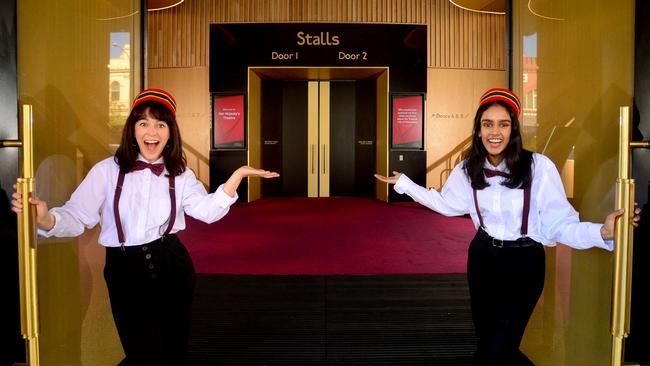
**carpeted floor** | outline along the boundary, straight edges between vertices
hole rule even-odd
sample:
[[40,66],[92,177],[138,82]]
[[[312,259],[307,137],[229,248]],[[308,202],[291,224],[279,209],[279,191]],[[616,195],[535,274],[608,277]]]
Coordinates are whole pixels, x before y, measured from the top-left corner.
[[387,274],[466,273],[466,250],[476,230],[468,217],[445,217],[414,203],[387,203],[371,198],[345,197],[324,198],[268,198],[245,204],[236,204],[222,220],[210,225],[188,218],[187,229],[179,234],[192,256],[198,273],[227,274],[309,274],[318,275],[341,274]]

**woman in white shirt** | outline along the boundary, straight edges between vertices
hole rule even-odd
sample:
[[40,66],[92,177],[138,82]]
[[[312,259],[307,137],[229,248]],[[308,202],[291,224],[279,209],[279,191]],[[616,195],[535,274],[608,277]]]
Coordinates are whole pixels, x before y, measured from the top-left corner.
[[[580,222],[578,214],[567,200],[559,174],[552,161],[546,157],[523,149],[519,120],[520,104],[518,97],[511,90],[496,88],[483,93],[474,121],[472,144],[461,163],[455,167],[440,192],[417,185],[405,175],[398,172],[389,177],[375,175],[378,180],[392,184],[398,193],[408,195],[421,204],[444,215],[451,216],[469,214],[478,230],[469,248],[467,268],[473,319],[479,347],[475,356],[475,365],[513,366],[535,365],[518,349],[527,324],[543,289],[545,269],[545,256],[543,246],[560,242],[579,249],[596,247],[611,251],[615,218],[623,214],[623,210],[615,211],[608,215],[603,224]],[[639,218],[637,214],[634,218],[635,225]]]
[[[141,92],[135,99],[124,127],[120,145],[115,155],[96,164],[63,206],[48,210],[46,202],[30,196],[29,202],[36,207],[36,219],[40,236],[76,237],[98,223],[102,226],[98,242],[106,248],[106,262],[104,272],[114,319],[126,357],[120,365],[182,365],[185,361],[189,331],[189,320],[195,281],[194,267],[187,251],[175,234],[185,228],[185,213],[207,223],[212,223],[224,217],[238,197],[235,191],[243,178],[251,176],[266,178],[278,177],[277,173],[244,166],[235,171],[230,178],[213,193],[208,194],[202,184],[187,167],[176,117],[176,103],[171,93],[158,89],[148,89]],[[22,212],[21,195],[13,192],[12,209],[16,212]]]

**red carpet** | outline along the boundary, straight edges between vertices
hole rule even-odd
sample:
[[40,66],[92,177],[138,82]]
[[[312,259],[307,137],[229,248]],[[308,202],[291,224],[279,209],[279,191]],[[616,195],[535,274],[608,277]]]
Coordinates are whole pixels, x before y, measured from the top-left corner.
[[385,203],[372,198],[333,197],[329,198],[267,198],[247,204],[236,204],[226,217],[210,226],[188,217],[186,230],[178,234],[192,255],[198,273],[231,274],[381,274],[460,273],[465,273],[467,248],[475,232],[469,217],[445,217],[414,203]]

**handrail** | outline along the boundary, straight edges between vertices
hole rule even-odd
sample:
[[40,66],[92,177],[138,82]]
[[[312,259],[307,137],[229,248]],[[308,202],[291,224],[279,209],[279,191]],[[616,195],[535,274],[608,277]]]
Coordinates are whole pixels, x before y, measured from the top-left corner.
[[[189,153],[196,158],[196,163],[197,161],[196,168],[197,169],[196,174],[197,178],[200,178],[200,172],[201,174],[200,168],[201,164],[199,163],[201,162],[205,163],[209,168],[209,161],[208,157],[207,157],[202,154],[196,149],[185,142],[183,142],[182,147],[184,151]],[[206,184],[203,185],[206,186]]]
[[[440,187],[444,184],[443,177],[445,174],[449,174],[453,169],[460,161],[463,153],[470,146],[472,139],[472,134],[464,139],[458,144],[450,151],[439,159],[431,164],[427,168],[427,173],[431,172],[439,167],[444,164],[444,168],[440,173]],[[452,158],[456,156],[455,160]]]

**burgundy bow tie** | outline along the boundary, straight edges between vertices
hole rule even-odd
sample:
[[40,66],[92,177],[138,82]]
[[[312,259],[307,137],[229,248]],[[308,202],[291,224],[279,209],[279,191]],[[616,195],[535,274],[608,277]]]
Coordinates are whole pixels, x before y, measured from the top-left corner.
[[152,173],[158,176],[160,176],[164,170],[164,164],[162,163],[151,164],[140,160],[137,160],[131,170],[132,171],[136,171],[146,169],[150,169]]
[[497,176],[508,178],[510,178],[510,174],[506,173],[501,171],[484,168],[483,170],[486,177],[489,178]]

